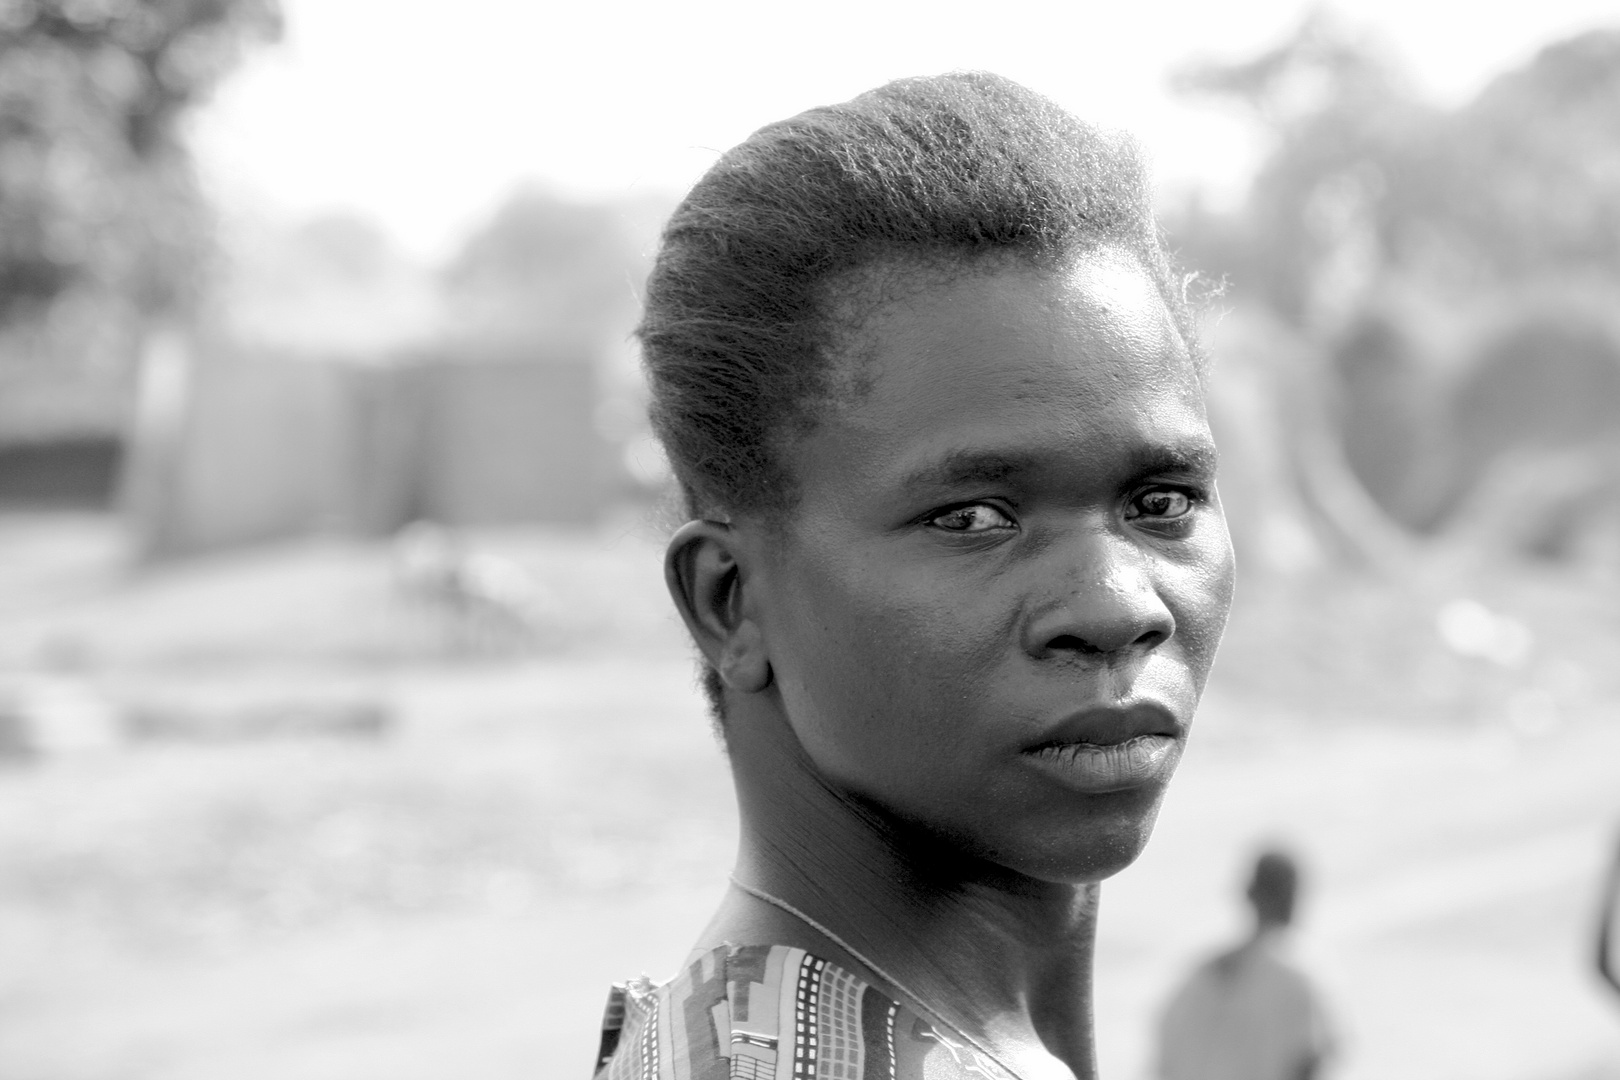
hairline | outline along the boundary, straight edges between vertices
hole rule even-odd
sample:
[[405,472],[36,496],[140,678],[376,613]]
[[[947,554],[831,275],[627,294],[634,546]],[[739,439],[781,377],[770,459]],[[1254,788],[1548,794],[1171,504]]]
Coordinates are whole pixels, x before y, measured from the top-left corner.
[[771,453],[782,485],[773,501],[757,507],[728,507],[718,501],[703,504],[695,492],[685,492],[688,514],[694,517],[755,520],[774,536],[781,536],[799,504],[798,481],[791,466],[793,450],[836,410],[859,402],[873,385],[865,370],[875,355],[875,346],[868,336],[874,319],[885,307],[970,278],[1026,271],[1054,279],[1067,275],[1091,260],[1116,253],[1144,273],[1154,285],[1201,389],[1206,388],[1207,358],[1198,340],[1191,312],[1180,318],[1171,298],[1163,295],[1164,285],[1139,237],[1101,235],[1056,251],[1040,248],[999,247],[990,249],[946,248],[912,250],[889,248],[823,281],[817,303],[817,353],[827,376],[822,394],[801,400],[771,437]]

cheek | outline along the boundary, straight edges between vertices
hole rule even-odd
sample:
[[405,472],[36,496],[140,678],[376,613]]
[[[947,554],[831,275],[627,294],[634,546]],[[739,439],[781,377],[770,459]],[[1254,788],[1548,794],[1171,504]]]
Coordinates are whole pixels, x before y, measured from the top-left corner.
[[[964,598],[962,589],[936,581],[926,568],[872,573],[851,569],[838,574],[807,558],[797,568],[787,597],[792,615],[772,636],[772,663],[790,720],[808,749],[825,765],[842,764],[839,772],[854,771],[863,762],[937,752],[969,717],[975,689],[988,686],[1005,650],[1005,619],[984,602],[984,592],[975,600]],[[875,558],[860,565],[881,566]]]
[[1184,653],[1200,684],[1208,673],[1224,630],[1232,602],[1235,579],[1235,560],[1223,519],[1199,543],[1198,557],[1175,566],[1166,576],[1163,592],[1175,618]]

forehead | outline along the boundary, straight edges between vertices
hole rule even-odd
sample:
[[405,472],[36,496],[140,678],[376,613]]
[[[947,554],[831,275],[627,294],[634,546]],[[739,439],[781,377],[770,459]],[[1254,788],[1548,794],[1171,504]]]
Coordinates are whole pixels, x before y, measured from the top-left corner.
[[1001,453],[1024,460],[1046,455],[1061,468],[1097,471],[1133,456],[1169,451],[1208,452],[1201,383],[1185,343],[1151,278],[1130,255],[1103,250],[1055,272],[1009,264],[920,279],[876,305],[864,319],[845,360],[857,391],[832,408],[796,448],[794,464],[802,490],[829,478],[846,487],[858,476],[901,478],[952,456]]
[[1189,350],[1151,277],[1130,254],[1107,249],[1090,254],[1060,270],[1048,271],[1019,264],[970,269],[947,276],[922,270],[910,286],[891,287],[890,298],[871,307],[846,358],[868,408],[841,411],[846,422],[888,423],[899,413],[951,412],[961,406],[961,395],[942,391],[969,385],[1005,392],[1016,401],[1067,385],[1092,405],[1123,404],[1147,390],[1166,391],[1202,405],[1202,386]]

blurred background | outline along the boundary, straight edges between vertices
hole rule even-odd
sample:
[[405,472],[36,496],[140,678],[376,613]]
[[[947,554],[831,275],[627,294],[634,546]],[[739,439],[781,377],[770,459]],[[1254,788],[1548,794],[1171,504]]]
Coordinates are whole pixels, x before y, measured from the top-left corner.
[[1097,1007],[1104,1076],[1150,1076],[1152,1019],[1183,972],[1241,928],[1244,862],[1261,843],[1291,846],[1306,868],[1297,952],[1325,990],[1342,1046],[1336,1077],[1580,1080],[1620,1077],[1620,1001],[1594,974],[1598,890],[1620,828],[1620,21],[1611,4],[1560,0],[1506,7],[1381,0],[1338,11],[1278,0],[1231,4],[928,3],[522,5],[511,0],[3,0],[0,4],[0,1080],[410,1080],[451,1075],[584,1080],[609,981],[671,974],[718,898],[734,840],[732,796],[660,578],[668,472],[647,433],[631,329],[661,219],[717,153],[762,124],[903,75],[982,67],[1022,80],[1091,119],[1137,132],[1156,164],[1164,229],[1206,289],[1222,486],[1243,570],[1239,601],[1196,734],[1146,857],[1105,887]]

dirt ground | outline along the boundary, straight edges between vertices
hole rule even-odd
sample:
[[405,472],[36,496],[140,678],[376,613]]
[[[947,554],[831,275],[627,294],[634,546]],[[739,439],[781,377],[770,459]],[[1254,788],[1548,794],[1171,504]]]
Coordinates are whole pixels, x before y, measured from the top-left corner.
[[[734,808],[677,629],[662,607],[654,535],[635,524],[585,535],[491,534],[478,542],[527,569],[541,586],[543,625],[525,638],[401,596],[396,555],[381,545],[307,544],[131,575],[108,521],[0,518],[0,695],[66,687],[105,708],[74,744],[0,758],[0,1080],[425,1080],[453,1075],[558,1080],[585,1077],[607,983],[640,972],[669,975],[719,895],[734,838]],[[1620,708],[1603,658],[1617,655],[1612,585],[1456,570],[1412,584],[1249,591],[1148,854],[1104,888],[1098,1015],[1104,1077],[1147,1078],[1154,1012],[1183,971],[1239,930],[1238,881],[1256,843],[1286,841],[1305,857],[1309,883],[1297,952],[1327,989],[1343,1049],[1335,1076],[1357,1080],[1595,1080],[1620,1077],[1620,999],[1604,996],[1588,959],[1598,874],[1620,831]],[[1464,593],[1520,620],[1536,647],[1516,668],[1446,652],[1434,634],[1434,606]]]

